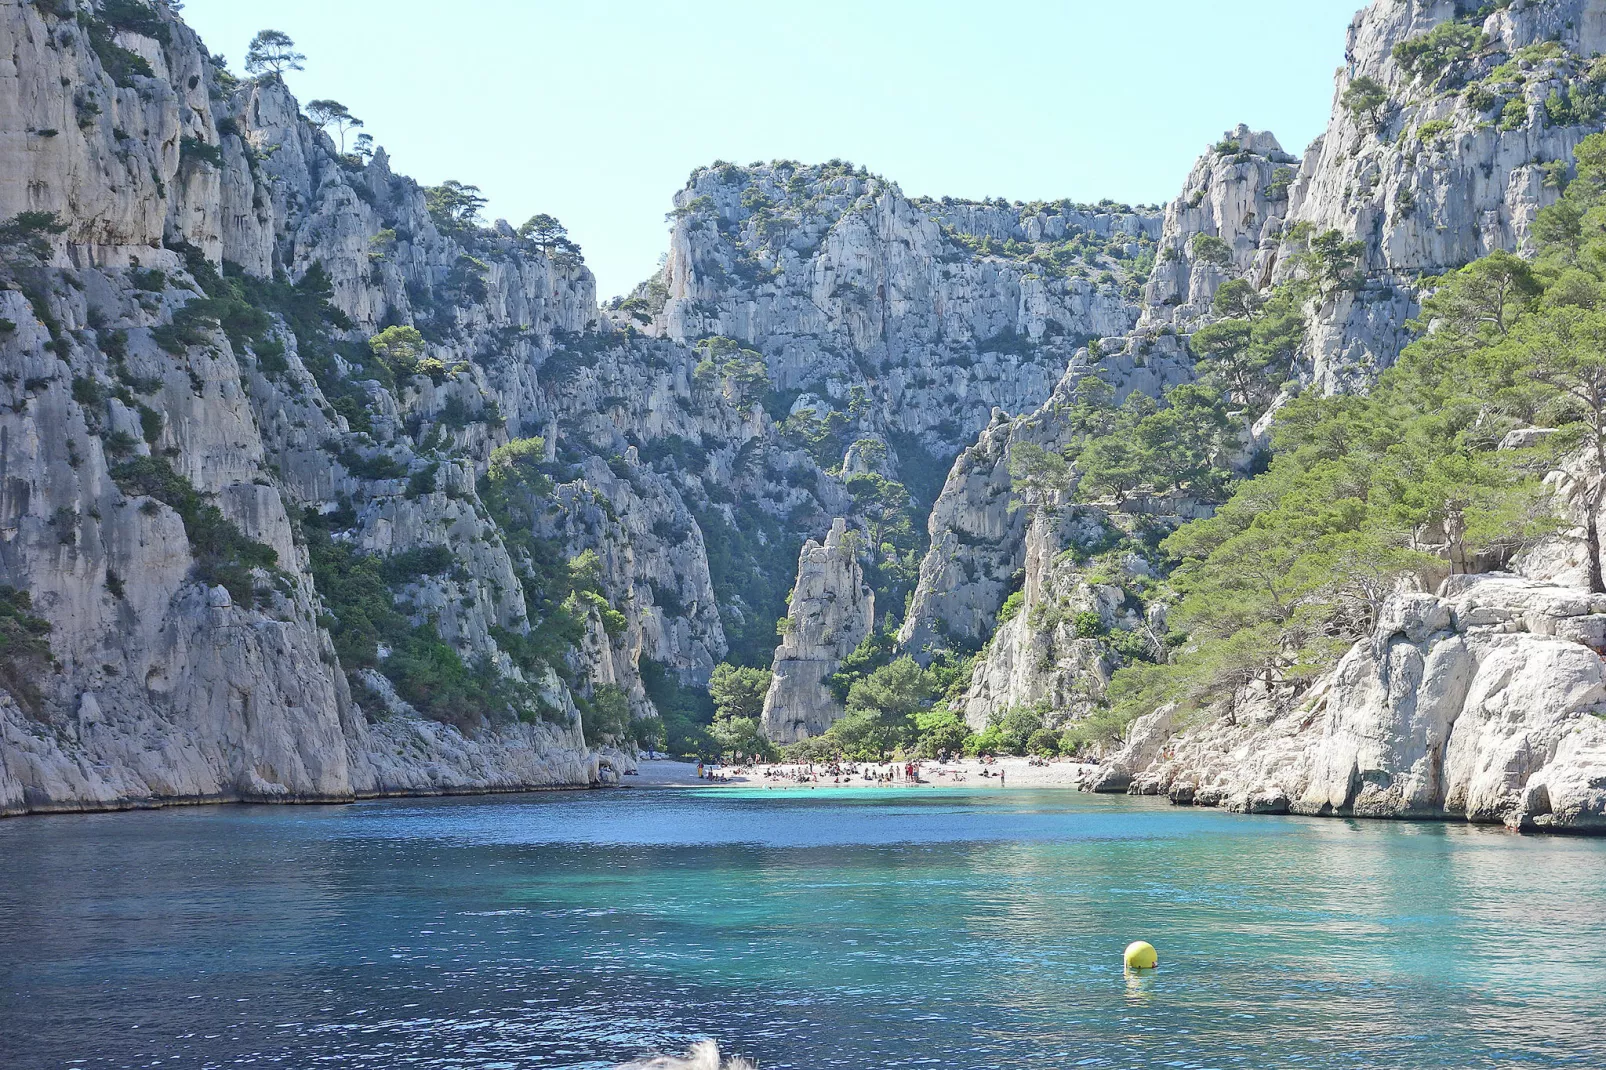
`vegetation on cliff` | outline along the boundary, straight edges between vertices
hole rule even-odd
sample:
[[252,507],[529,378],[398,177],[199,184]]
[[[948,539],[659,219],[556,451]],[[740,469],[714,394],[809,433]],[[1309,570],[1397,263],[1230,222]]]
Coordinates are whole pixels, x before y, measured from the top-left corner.
[[[1280,411],[1273,433],[1273,460],[1266,472],[1242,484],[1216,516],[1183,527],[1161,545],[1177,565],[1169,583],[1179,599],[1172,620],[1188,637],[1169,664],[1127,668],[1111,684],[1111,728],[1170,701],[1189,709],[1232,708],[1251,684],[1293,699],[1373,625],[1383,600],[1399,583],[1498,566],[1559,525],[1541,478],[1571,457],[1591,477],[1606,471],[1606,135],[1594,135],[1578,147],[1575,176],[1560,203],[1543,211],[1535,228],[1542,250],[1533,262],[1500,251],[1443,278],[1415,323],[1421,334],[1367,396],[1301,397]],[[1602,592],[1598,489],[1585,507],[1590,587]]]

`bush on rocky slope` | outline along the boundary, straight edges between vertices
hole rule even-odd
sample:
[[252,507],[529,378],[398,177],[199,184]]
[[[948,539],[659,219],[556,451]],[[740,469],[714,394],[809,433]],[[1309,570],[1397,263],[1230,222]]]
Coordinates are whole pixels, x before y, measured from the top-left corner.
[[51,631],[49,623],[33,615],[33,606],[29,593],[8,587],[0,587],[0,687],[30,713],[37,712],[40,696],[38,676],[52,661],[48,637]]

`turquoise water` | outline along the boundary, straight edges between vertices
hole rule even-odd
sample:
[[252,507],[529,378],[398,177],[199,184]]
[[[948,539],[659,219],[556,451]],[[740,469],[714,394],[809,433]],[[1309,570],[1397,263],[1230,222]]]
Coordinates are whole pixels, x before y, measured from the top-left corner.
[[[601,1067],[708,1035],[770,1067],[1026,1067],[1337,1068],[1606,1067],[1606,843],[1449,826],[1241,817],[1148,801],[1054,793],[628,791],[302,808],[230,807],[0,821],[0,1067],[401,1067],[482,1068]],[[1121,948],[1138,937],[1160,947],[1162,969],[1139,980],[1121,970]]]

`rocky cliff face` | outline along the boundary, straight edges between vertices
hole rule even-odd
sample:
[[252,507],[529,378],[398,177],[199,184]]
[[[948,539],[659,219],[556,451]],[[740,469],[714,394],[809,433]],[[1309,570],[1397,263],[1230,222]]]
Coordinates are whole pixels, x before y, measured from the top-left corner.
[[1300,159],[1285,153],[1273,134],[1239,126],[1197,161],[1180,194],[1166,209],[1155,270],[1145,292],[1140,328],[1153,333],[1168,325],[1185,331],[1208,320],[1217,291],[1228,278],[1249,279],[1258,290],[1269,286],[1278,258],[1279,244]]
[[[1093,552],[1110,538],[1111,517],[1092,507],[1034,508],[1025,536],[1021,587],[1018,598],[1012,596],[976,667],[963,702],[963,715],[973,729],[983,731],[992,719],[1017,707],[1040,707],[1051,728],[1085,717],[1099,701],[1117,662],[1100,638],[1118,629],[1151,642],[1151,624],[1129,601],[1116,576],[1096,576],[1089,564]],[[1147,571],[1147,565],[1134,555],[1116,567]]]
[[1243,812],[1411,818],[1454,818],[1526,828],[1590,831],[1606,828],[1606,676],[1606,599],[1514,575],[1454,576],[1436,594],[1402,594],[1388,603],[1373,637],[1357,645],[1306,701],[1291,709],[1267,696],[1233,719],[1195,728],[1161,743],[1172,727],[1164,713],[1136,724],[1096,788],[1166,795],[1179,804],[1222,806]]
[[874,620],[874,595],[864,583],[854,536],[850,536],[844,519],[836,519],[823,545],[811,540],[804,545],[798,564],[797,579],[783,626],[782,641],[775,654],[772,682],[764,701],[763,722],[766,735],[774,743],[785,744],[819,735],[842,716],[843,709],[826,686],[826,680],[870,633]]
[[[694,681],[727,650],[701,524],[735,524],[744,500],[783,516],[824,509],[808,490],[759,497],[795,459],[766,417],[717,375],[697,377],[698,354],[605,329],[590,274],[573,258],[546,254],[506,228],[480,229],[443,214],[384,158],[342,157],[276,79],[236,83],[162,4],[140,12],[65,3],[13,5],[0,19],[0,110],[6,162],[0,181],[6,233],[1,434],[5,479],[0,579],[31,597],[31,612],[48,624],[56,672],[45,674],[36,701],[5,705],[4,810],[143,804],[181,798],[340,798],[395,791],[463,791],[596,782],[620,761],[582,739],[581,712],[595,687],[619,687],[638,716],[653,712],[639,675],[645,659]],[[493,450],[537,435],[538,501],[482,496]],[[362,342],[381,327],[400,322],[423,330],[416,367],[389,367]],[[595,552],[591,591],[562,607],[542,604],[564,559]],[[534,653],[559,611],[578,631],[572,647]],[[473,695],[466,674],[497,682],[495,695],[451,706],[442,691]],[[366,648],[351,635],[391,612],[400,616]]]
[[[1482,7],[1445,0],[1374,3],[1358,14],[1350,29],[1345,65],[1337,79],[1333,114],[1327,132],[1311,146],[1291,190],[1287,226],[1338,232],[1364,243],[1360,286],[1343,291],[1318,310],[1309,343],[1308,376],[1325,391],[1357,388],[1390,363],[1405,343],[1403,325],[1414,313],[1424,280],[1496,250],[1525,250],[1536,213],[1559,196],[1556,167],[1565,169],[1578,142],[1601,125],[1592,105],[1580,107],[1603,75],[1592,63],[1602,49],[1606,9],[1598,0],[1512,3],[1479,18]],[[1435,51],[1406,64],[1393,54],[1397,46],[1440,27],[1464,28],[1467,58],[1443,62]],[[1370,109],[1346,106],[1345,95],[1364,78],[1380,85],[1383,101]]]
[[[0,386],[9,394],[0,424],[5,483],[0,571],[49,625],[53,667],[26,703],[5,703],[0,810],[138,805],[177,799],[336,799],[397,791],[456,791],[595,782],[617,763],[586,746],[568,685],[548,667],[517,666],[493,637],[531,628],[520,571],[474,487],[491,450],[548,413],[534,370],[556,334],[598,321],[589,274],[494,238],[471,279],[462,278],[467,249],[437,227],[416,184],[391,176],[383,156],[367,164],[338,155],[277,81],[235,84],[165,6],[106,15],[94,4],[21,5],[0,16],[5,153],[0,202],[8,219]],[[433,724],[387,686],[367,687],[357,703],[329,631],[345,628],[319,585],[303,517],[333,517],[325,535],[365,559],[407,561],[393,571],[399,609],[445,644],[435,655],[475,663],[528,689],[525,709],[551,711],[528,725],[464,714]],[[365,346],[338,348],[341,330],[356,338],[397,319],[430,325],[438,372],[389,385],[362,375]],[[584,690],[622,643],[560,667]],[[327,285],[329,336],[291,321],[323,300],[309,278]],[[711,659],[693,642],[654,652],[692,668]],[[703,619],[705,645],[719,649],[718,621]],[[224,264],[242,280],[232,288],[217,273]],[[453,566],[422,568],[444,550]]]
[[745,167],[724,164],[696,172],[676,200],[674,232],[663,274],[643,287],[621,311],[654,332],[686,342],[717,335],[736,338],[763,354],[773,383],[794,410],[807,405],[821,417],[840,410],[866,434],[903,437],[946,462],[985,427],[995,407],[1013,413],[1030,411],[1045,400],[1077,348],[1091,338],[1125,334],[1136,321],[1138,289],[1150,265],[1161,222],[1156,214],[1117,206],[910,201],[890,182],[841,162],[815,167],[783,162]]
[[[1046,706],[1055,722],[1081,716],[1123,656],[1164,636],[1164,612],[1140,612],[1129,593],[1145,581],[1138,537],[1198,515],[1199,503],[1137,500],[1109,510],[1018,494],[1011,456],[1022,443],[1058,451],[1088,376],[1152,398],[1193,375],[1187,336],[1214,319],[1217,292],[1236,279],[1263,296],[1297,270],[1316,233],[1358,239],[1357,277],[1312,298],[1307,339],[1286,391],[1359,389],[1395,356],[1430,277],[1496,248],[1522,249],[1574,145],[1600,122],[1594,52],[1606,47],[1606,0],[1516,1],[1479,20],[1446,1],[1384,0],[1357,16],[1329,131],[1298,160],[1267,134],[1236,128],[1205,153],[1165,213],[1121,206],[910,200],[888,181],[841,162],[701,168],[678,195],[666,267],[629,297],[598,308],[592,276],[572,253],[476,220],[460,189],[424,190],[376,156],[343,155],[275,78],[239,81],[217,64],[168,5],[55,0],[0,11],[0,624],[18,652],[0,667],[0,812],[151,804],[178,799],[339,799],[396,792],[495,790],[605,782],[628,764],[618,710],[650,718],[663,680],[697,687],[719,660],[770,661],[776,618],[788,617],[765,718],[778,741],[822,731],[838,713],[822,681],[870,630],[877,548],[850,551],[888,501],[904,512],[930,498],[883,484],[954,464],[927,520],[930,542],[898,641],[910,652],[983,648],[964,706],[976,727],[1014,706]],[[1136,783],[1247,798],[1281,790],[1293,809],[1494,814],[1517,823],[1586,825],[1599,810],[1581,764],[1593,748],[1586,652],[1597,609],[1548,596],[1491,624],[1459,589],[1416,607],[1430,618],[1352,654],[1316,722],[1270,707],[1256,724],[1197,728],[1185,762],[1162,715],[1125,760]],[[1461,739],[1450,772],[1418,769],[1433,748],[1375,754],[1360,742],[1421,721],[1397,686],[1421,675],[1467,684],[1431,711],[1432,732]],[[1572,675],[1541,715],[1517,720],[1489,674],[1530,655]],[[1394,46],[1445,25],[1477,35],[1452,62],[1397,59]],[[419,332],[399,350],[371,350],[368,338],[392,326]],[[1351,107],[1368,78],[1384,99]],[[1379,771],[1411,784],[1389,795]]]
[[[1055,396],[1038,412],[992,426],[962,458],[931,515],[931,547],[901,640],[908,649],[986,644],[967,711],[975,722],[1048,695],[1096,693],[1106,672],[1074,660],[1050,670],[1061,659],[1051,634],[1017,618],[993,633],[995,617],[1012,589],[1074,588],[1088,570],[1062,556],[1027,553],[1027,524],[1010,510],[1010,455],[1014,441],[1059,448],[1062,412],[1089,371],[1125,390],[1158,393],[1192,374],[1187,335],[1220,317],[1212,304],[1225,281],[1242,280],[1263,297],[1301,271],[1314,236],[1331,232],[1361,249],[1342,285],[1325,286],[1306,304],[1306,337],[1287,389],[1360,390],[1410,341],[1406,325],[1432,278],[1496,249],[1528,250],[1533,217],[1558,196],[1558,180],[1580,138],[1599,128],[1597,70],[1590,62],[1606,9],[1595,2],[1517,3],[1477,18],[1451,2],[1374,3],[1356,16],[1328,130],[1299,160],[1283,152],[1273,136],[1238,127],[1203,156],[1166,212],[1155,267],[1135,331],[1078,355]],[[1397,59],[1395,48],[1437,28],[1467,41],[1463,53],[1445,61]],[[1375,97],[1357,103],[1353,88],[1369,79]],[[1163,512],[1192,510],[1191,503],[1144,503]]]

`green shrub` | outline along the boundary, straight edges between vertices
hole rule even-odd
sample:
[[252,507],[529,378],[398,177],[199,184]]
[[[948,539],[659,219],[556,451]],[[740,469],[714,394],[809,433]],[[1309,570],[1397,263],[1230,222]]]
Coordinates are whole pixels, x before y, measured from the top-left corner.
[[1028,754],[1044,757],[1054,757],[1060,753],[1061,733],[1048,727],[1042,727],[1033,732],[1027,742],[1025,750]]
[[289,370],[287,355],[287,348],[283,341],[275,338],[268,338],[253,344],[252,349],[258,369],[263,375],[271,377],[282,375]]
[[1103,620],[1101,614],[1095,611],[1085,611],[1077,614],[1074,618],[1075,633],[1078,639],[1099,639],[1107,635],[1109,631]]
[[695,758],[715,758],[718,746],[710,732],[714,717],[714,705],[705,690],[684,685],[673,671],[661,663],[644,657],[640,663],[641,678],[649,698],[660,713],[664,731],[664,748],[672,755]]
[[431,462],[409,476],[406,492],[406,497],[410,500],[415,500],[421,497],[434,493],[438,486],[439,462]]
[[1287,199],[1292,184],[1297,174],[1291,167],[1282,166],[1274,169],[1270,181],[1263,191],[1268,200],[1278,201]]
[[604,684],[596,687],[589,699],[577,698],[576,702],[580,709],[585,740],[593,747],[623,742],[629,736],[631,721],[628,700],[622,688],[614,684]]
[[[51,212],[27,211],[0,223],[0,247],[22,249],[41,260],[51,256],[51,244],[47,238],[67,232],[68,225]],[[60,327],[51,327],[54,321],[48,314],[48,304],[32,293],[28,297],[41,321],[50,327],[53,336]]]
[[342,450],[338,458],[340,464],[354,477],[364,480],[385,480],[400,479],[409,476],[408,466],[385,453],[377,452],[369,457],[352,448]]
[[183,136],[181,140],[180,158],[182,162],[197,162],[206,164],[218,170],[222,170],[224,166],[224,158],[221,148],[190,136]]
[[106,399],[106,388],[97,380],[91,377],[74,377],[72,384],[72,396],[74,401],[83,406],[99,405]]
[[383,559],[381,574],[389,584],[396,585],[413,582],[423,577],[443,574],[452,570],[457,563],[457,559],[447,547],[437,545],[417,548],[392,555]]
[[106,72],[119,87],[135,87],[137,78],[152,78],[156,75],[149,63],[139,54],[118,45],[115,40],[115,29],[102,20],[91,18],[84,24],[92,49]]
[[[325,519],[309,512],[305,520],[313,577],[328,615],[321,622],[328,628],[340,661],[347,671],[365,668],[378,669],[395,685],[398,694],[425,716],[471,734],[486,718],[496,723],[538,719],[538,703],[530,690],[505,677],[489,662],[467,663],[453,647],[442,640],[432,623],[416,627],[396,607],[392,585],[423,572],[445,571],[454,561],[438,547],[420,549],[388,559],[359,552],[346,543],[333,540],[324,528]],[[504,649],[515,648],[525,639],[499,630],[492,634]],[[392,649],[389,658],[379,657],[381,643]]]
[[1115,630],[1108,634],[1109,643],[1112,649],[1128,662],[1142,661],[1151,662],[1157,659],[1149,639],[1144,633],[1124,630]]
[[1375,127],[1381,125],[1383,110],[1390,100],[1387,88],[1373,77],[1363,75],[1353,80],[1346,89],[1341,99],[1343,105],[1357,121],[1365,120]]
[[142,0],[101,0],[99,7],[99,17],[108,25],[114,28],[154,38],[164,44],[170,43],[171,30],[160,18],[156,11]]
[[166,273],[160,270],[135,268],[130,271],[130,280],[137,290],[152,293],[162,293],[167,288],[168,280]]
[[160,457],[135,457],[116,466],[111,473],[116,484],[129,496],[147,496],[163,503],[177,512],[182,520],[195,564],[195,578],[209,586],[225,586],[236,604],[249,608],[257,603],[253,570],[275,568],[278,556],[272,548],[246,537],[219,509]]
[[1201,233],[1194,236],[1190,245],[1191,254],[1196,261],[1221,266],[1226,266],[1232,264],[1232,251],[1230,245],[1220,237]]
[[935,758],[945,755],[956,756],[965,753],[967,745],[973,734],[966,723],[949,708],[943,707],[928,714],[917,715],[916,724],[917,730],[916,751],[921,757]]
[[165,425],[165,419],[161,413],[141,403],[138,408],[144,440],[149,444],[154,444],[160,439],[161,433]]
[[48,638],[52,630],[49,623],[33,615],[31,597],[28,592],[0,585],[0,688],[7,692],[28,713],[38,716],[43,695],[39,684],[47,671],[54,663]]
[[1429,31],[1395,45],[1392,54],[1396,62],[1409,74],[1435,81],[1455,65],[1463,62],[1484,46],[1486,40],[1481,30],[1465,23],[1450,21],[1439,24]]
[[1416,137],[1419,142],[1426,144],[1438,141],[1452,129],[1452,123],[1446,119],[1437,119],[1421,123],[1415,130]]

